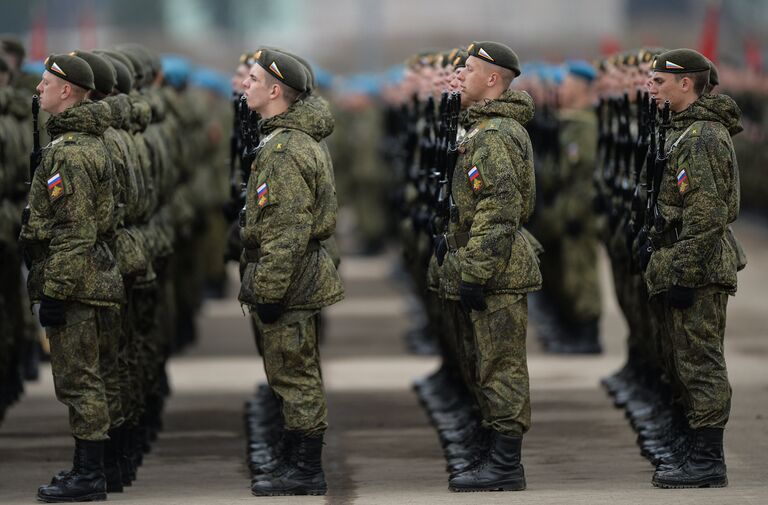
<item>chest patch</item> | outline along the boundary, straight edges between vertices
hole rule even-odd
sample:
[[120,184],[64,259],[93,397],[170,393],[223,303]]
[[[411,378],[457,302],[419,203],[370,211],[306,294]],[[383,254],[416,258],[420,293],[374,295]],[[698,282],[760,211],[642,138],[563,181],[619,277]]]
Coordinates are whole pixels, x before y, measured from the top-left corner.
[[265,182],[257,188],[257,205],[261,208],[267,205],[269,198],[269,194],[268,196],[269,191],[267,182]]
[[47,187],[50,199],[53,201],[57,199],[62,196],[63,192],[63,181],[60,173],[57,172],[47,180]]
[[467,173],[468,180],[473,191],[476,193],[482,189],[483,183],[481,175],[479,170],[477,166],[473,166]]
[[690,183],[687,172],[683,168],[677,175],[677,187],[680,194],[685,194],[690,188]]

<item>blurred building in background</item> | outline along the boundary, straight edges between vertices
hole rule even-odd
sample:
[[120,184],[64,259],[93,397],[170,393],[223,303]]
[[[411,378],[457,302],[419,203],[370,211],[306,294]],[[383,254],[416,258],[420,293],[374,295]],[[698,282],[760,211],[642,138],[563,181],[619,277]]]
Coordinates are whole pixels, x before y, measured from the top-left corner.
[[717,45],[720,57],[736,64],[765,58],[759,50],[768,43],[768,2],[761,0],[731,0],[715,2],[696,0],[442,0],[120,0],[0,0],[0,32],[19,34],[27,43],[32,57],[41,59],[54,50],[105,46],[129,40],[140,40],[161,52],[173,52],[196,58],[198,62],[229,71],[235,53],[266,43],[292,49],[333,71],[342,73],[378,70],[401,61],[415,50],[433,47],[454,47],[475,39],[503,40],[516,49],[524,60],[540,59],[558,61],[570,57],[594,57],[624,48],[653,45],[700,47],[703,31],[715,10],[717,21],[708,32]]

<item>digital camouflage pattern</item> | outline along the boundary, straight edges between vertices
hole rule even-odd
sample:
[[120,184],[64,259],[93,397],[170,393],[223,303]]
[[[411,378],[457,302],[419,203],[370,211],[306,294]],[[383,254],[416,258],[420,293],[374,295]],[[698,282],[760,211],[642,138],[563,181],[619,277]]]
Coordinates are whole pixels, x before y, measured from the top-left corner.
[[597,122],[594,110],[565,110],[561,115],[560,145],[561,149],[561,184],[555,200],[554,206],[559,217],[557,222],[573,224],[565,227],[565,233],[559,234],[561,245],[555,249],[559,254],[559,268],[554,272],[543,271],[543,276],[554,275],[553,281],[556,285],[555,294],[559,306],[570,321],[590,321],[600,317],[602,304],[598,276],[598,241],[596,218],[593,209],[593,177],[597,147]]
[[467,111],[464,122],[467,133],[459,147],[459,156],[453,176],[452,192],[459,214],[458,223],[450,223],[449,234],[469,232],[471,236],[467,245],[448,255],[443,268],[443,291],[449,298],[457,299],[460,281],[483,284],[487,293],[524,293],[540,289],[542,283],[536,250],[539,245],[531,235],[520,230],[532,215],[535,201],[535,186],[532,149],[529,137],[523,125],[533,117],[534,109],[532,98],[524,91],[507,90],[499,99],[472,106]]
[[262,122],[261,132],[265,142],[254,161],[247,188],[245,226],[240,230],[247,261],[243,275],[239,301],[252,306],[258,303],[282,303],[289,309],[314,309],[333,304],[343,298],[343,290],[339,276],[332,259],[320,242],[331,237],[335,230],[337,207],[336,195],[327,155],[319,142],[333,131],[333,118],[328,110],[309,106],[303,101],[298,101],[283,113]]
[[[740,202],[740,192],[738,167],[731,137],[741,131],[740,111],[734,101],[726,95],[704,95],[684,111],[674,115],[667,141],[670,152],[658,199],[658,209],[662,219],[656,222],[651,236],[655,250],[646,271],[646,279],[650,296],[663,292],[673,285],[695,288],[710,285],[717,285],[727,292],[735,293],[737,286],[736,271],[744,264],[742,249],[728,231],[728,225],[737,218]],[[674,145],[685,132],[685,135],[675,148]]]
[[[661,218],[656,220],[651,237],[655,248],[646,271],[646,281],[658,327],[659,338],[666,369],[672,376],[691,428],[724,427],[729,417],[731,393],[723,350],[726,315],[727,295],[735,293],[737,272],[747,263],[743,251],[728,226],[738,215],[740,200],[738,167],[730,136],[740,133],[740,112],[734,101],[725,95],[704,95],[684,111],[673,116],[671,129],[667,139],[669,149],[668,162],[661,184],[658,207]],[[669,304],[662,293],[675,285],[695,288],[693,305],[685,309],[676,309]]]
[[275,324],[262,324],[256,314],[252,316],[262,340],[262,356],[269,385],[280,399],[285,429],[299,431],[309,435],[314,435],[324,432],[327,427],[327,409],[319,363],[316,320],[313,311],[292,311],[282,316]]
[[71,302],[67,308],[65,325],[47,328],[47,332],[51,349],[51,365],[57,399],[69,408],[69,417],[71,430],[74,437],[85,440],[106,440],[111,421],[122,415],[119,406],[119,395],[115,396],[113,387],[108,387],[102,378],[106,367],[115,366],[104,356],[100,356],[101,350],[108,347],[101,339],[109,339],[111,335],[116,335],[112,327],[114,320],[111,316],[115,308],[97,307]]
[[452,321],[457,333],[463,337],[460,343],[463,347],[460,352],[463,371],[477,400],[482,416],[483,426],[511,436],[521,436],[529,430],[531,419],[529,381],[526,352],[527,304],[527,294],[502,294],[487,296],[488,309],[480,312],[464,310],[459,302],[451,302]]
[[28,222],[23,225],[20,238],[32,259],[28,283],[31,299],[36,303],[44,294],[52,298],[80,301],[87,304],[102,305],[118,304],[124,301],[124,287],[115,259],[106,242],[114,228],[114,212],[115,206],[112,184],[113,170],[108,154],[100,137],[109,125],[111,109],[105,104],[86,101],[48,119],[47,129],[53,141],[43,149],[42,162],[32,182],[29,198],[30,214]]
[[710,286],[696,290],[693,307],[683,310],[674,308],[663,302],[663,298],[653,298],[652,305],[661,334],[666,370],[674,379],[674,384],[691,428],[724,428],[729,418],[732,392],[729,382],[724,354],[724,337],[728,296],[720,287]]

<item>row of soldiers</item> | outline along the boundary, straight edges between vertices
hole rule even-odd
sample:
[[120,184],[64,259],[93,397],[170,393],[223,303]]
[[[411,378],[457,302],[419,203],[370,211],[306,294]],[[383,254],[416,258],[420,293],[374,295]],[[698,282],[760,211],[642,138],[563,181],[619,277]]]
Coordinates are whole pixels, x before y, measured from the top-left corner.
[[598,65],[598,139],[595,206],[603,219],[602,236],[610,261],[618,303],[628,323],[628,359],[623,369],[602,381],[617,406],[625,408],[643,453],[656,467],[652,483],[660,487],[713,487],[727,485],[723,448],[723,432],[729,416],[731,392],[723,352],[727,297],[736,293],[736,272],[746,266],[746,256],[729,225],[737,218],[740,202],[739,170],[731,137],[741,132],[740,111],[733,99],[718,92],[717,66],[695,51],[646,48],[612,57]]
[[446,457],[451,491],[522,490],[526,485],[521,456],[522,439],[530,426],[530,402],[526,360],[527,294],[542,287],[538,256],[541,252],[540,244],[524,227],[533,213],[535,196],[534,153],[525,125],[534,117],[533,99],[528,93],[510,86],[522,74],[517,54],[504,44],[485,40],[446,52],[417,54],[407,62],[405,75],[397,93],[392,94],[386,124],[387,160],[395,174],[397,191],[393,198],[401,218],[400,234],[404,263],[427,311],[428,333],[435,337],[444,362],[436,372],[413,385],[438,432]]
[[336,124],[328,102],[317,93],[317,79],[309,62],[297,55],[266,46],[242,55],[233,78],[233,106],[237,111],[230,143],[231,201],[227,208],[231,221],[228,258],[239,260],[241,284],[238,300],[249,309],[257,349],[263,360],[267,383],[259,386],[255,396],[246,403],[245,417],[248,436],[248,465],[252,475],[251,492],[256,496],[293,495],[325,495],[327,487],[321,461],[328,416],[319,355],[320,310],[341,300],[345,294],[337,268],[340,261],[335,235],[338,202],[332,161],[326,141]]
[[[522,489],[525,485],[520,458],[520,440],[529,425],[528,383],[525,362],[526,293],[543,288],[534,300],[545,350],[563,353],[600,353],[597,329],[601,305],[596,263],[600,241],[608,251],[617,299],[629,326],[627,365],[603,382],[618,406],[626,408],[643,453],[656,467],[652,483],[661,488],[727,486],[722,438],[731,402],[723,349],[727,297],[736,292],[736,272],[746,265],[745,255],[729,226],[739,211],[739,173],[731,137],[741,131],[739,109],[730,97],[715,93],[717,67],[693,50],[645,49],[622,54],[593,66],[585,62],[568,62],[555,74],[534,71],[513,83],[534,95],[508,89],[473,100],[478,60],[488,64],[480,80],[485,91],[493,87],[499,67],[521,71],[517,65],[505,66],[509,49],[485,42],[470,44],[467,52],[425,53],[411,59],[398,96],[387,112],[388,159],[397,177],[396,207],[401,210],[404,262],[427,311],[430,333],[436,336],[443,359],[440,370],[414,384],[444,445],[452,490]],[[461,114],[453,107],[460,90]],[[521,134],[524,124],[534,144]],[[505,188],[500,174],[514,182]],[[541,105],[534,117],[533,102]]]
[[18,244],[21,212],[26,203],[27,185],[30,155],[33,140],[30,101],[36,81],[30,85],[30,78],[21,71],[25,53],[24,48],[16,39],[2,38],[0,49],[0,423],[8,406],[18,400],[23,390],[25,380],[37,379],[37,339],[38,329],[28,307],[28,298],[22,275],[22,259]]
[[222,258],[225,228],[219,211],[228,196],[226,173],[219,160],[224,157],[222,128],[228,109],[214,91],[189,86],[189,69],[176,60],[165,66],[156,54],[139,44],[124,44],[107,51],[78,51],[48,56],[32,104],[49,115],[44,127],[51,142],[41,148],[37,130],[30,139],[28,204],[20,215],[19,251],[25,265],[30,305],[39,303],[38,318],[46,333],[57,398],[68,407],[71,431],[75,441],[73,464],[38,489],[38,498],[46,503],[105,499],[108,492],[120,492],[136,479],[136,472],[162,425],[163,404],[170,390],[166,373],[167,357],[194,341],[194,315],[201,302],[207,253],[212,242]]

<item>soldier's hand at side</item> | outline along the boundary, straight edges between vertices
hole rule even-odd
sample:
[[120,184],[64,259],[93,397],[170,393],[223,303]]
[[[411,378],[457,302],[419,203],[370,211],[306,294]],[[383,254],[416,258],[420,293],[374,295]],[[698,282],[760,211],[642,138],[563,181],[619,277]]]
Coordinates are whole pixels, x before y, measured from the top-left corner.
[[465,310],[470,311],[470,310],[483,311],[487,309],[487,305],[485,299],[482,285],[462,281],[459,290],[460,300]]
[[66,311],[67,301],[55,299],[45,296],[41,299],[38,316],[41,326],[46,327],[52,327],[64,325],[66,321]]
[[667,293],[667,300],[670,306],[679,309],[685,309],[693,306],[695,290],[696,289],[682,286],[672,285]]
[[256,304],[256,312],[263,324],[272,324],[278,320],[285,310],[284,304],[276,303]]
[[448,252],[448,248],[447,241],[445,235],[439,235],[436,240],[435,249],[435,255],[439,266],[442,266],[446,255]]

